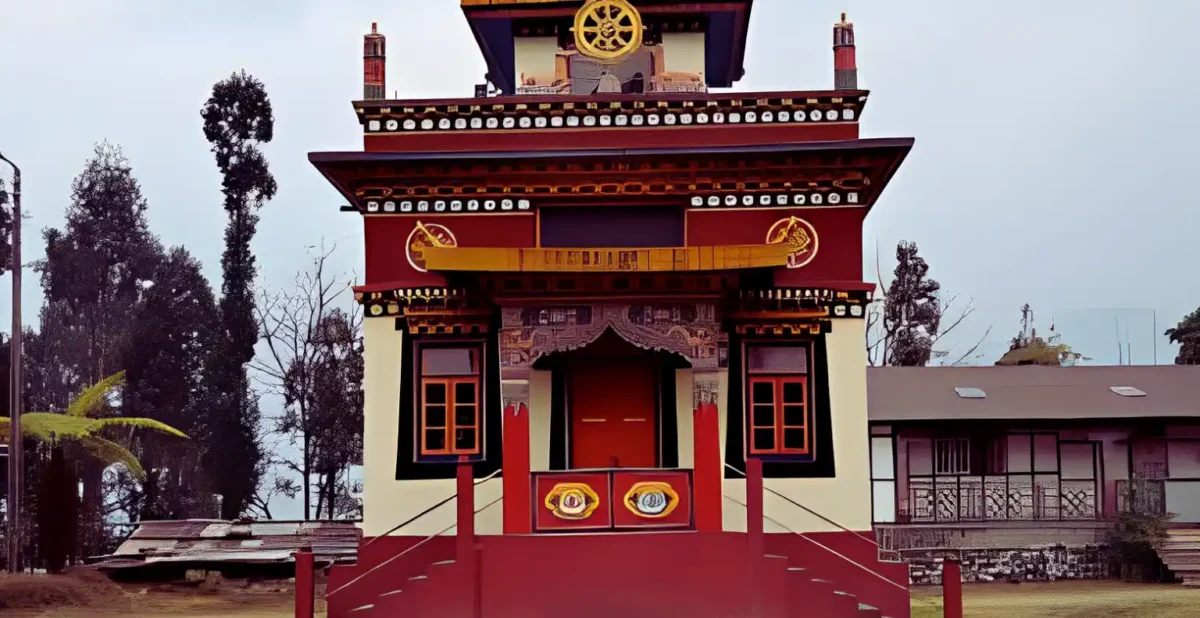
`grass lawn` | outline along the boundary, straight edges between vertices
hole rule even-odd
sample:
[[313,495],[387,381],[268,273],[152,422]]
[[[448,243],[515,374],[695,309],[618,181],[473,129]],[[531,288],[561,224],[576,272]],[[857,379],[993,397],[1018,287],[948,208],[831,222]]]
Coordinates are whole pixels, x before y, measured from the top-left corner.
[[[1179,585],[1135,584],[1107,581],[1080,582],[1029,583],[1017,584],[996,583],[964,585],[964,613],[967,618],[1015,618],[1038,617],[1070,618],[1177,618],[1200,616],[1200,590]],[[941,589],[936,587],[922,587],[913,590],[913,618],[942,618]]]

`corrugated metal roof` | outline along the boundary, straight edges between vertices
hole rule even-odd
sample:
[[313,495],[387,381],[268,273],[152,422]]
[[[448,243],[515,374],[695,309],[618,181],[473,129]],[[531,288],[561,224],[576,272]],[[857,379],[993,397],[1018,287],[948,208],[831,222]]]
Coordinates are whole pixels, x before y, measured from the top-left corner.
[[[1056,419],[1200,418],[1200,366],[1171,366],[1087,366],[1065,367],[1032,366],[942,367],[891,367],[867,368],[869,421],[884,422],[955,419],[1011,419],[1015,420]],[[960,398],[955,388],[978,388],[987,394],[982,398]],[[1145,396],[1127,397],[1113,392],[1112,387],[1132,387],[1145,392]]]
[[104,569],[119,569],[148,566],[158,563],[168,564],[189,563],[209,564],[220,563],[277,563],[291,561],[293,553],[305,546],[311,547],[317,561],[325,563],[353,559],[357,552],[361,531],[353,522],[257,522],[249,523],[202,520],[154,521],[140,523],[129,538],[111,555],[96,558],[96,567]]

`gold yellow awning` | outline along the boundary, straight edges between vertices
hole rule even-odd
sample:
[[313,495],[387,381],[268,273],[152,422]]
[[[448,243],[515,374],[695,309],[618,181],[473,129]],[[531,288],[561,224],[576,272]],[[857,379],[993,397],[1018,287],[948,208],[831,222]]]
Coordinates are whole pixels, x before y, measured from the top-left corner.
[[756,245],[704,246],[675,248],[526,248],[425,247],[423,251],[426,269],[433,271],[538,272],[672,272],[728,270],[786,266],[791,248],[787,243]]

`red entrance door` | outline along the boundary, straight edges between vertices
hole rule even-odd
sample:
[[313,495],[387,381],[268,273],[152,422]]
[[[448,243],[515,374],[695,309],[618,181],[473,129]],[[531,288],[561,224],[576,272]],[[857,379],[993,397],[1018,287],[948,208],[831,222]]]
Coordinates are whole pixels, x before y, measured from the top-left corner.
[[569,375],[570,389],[572,468],[657,468],[655,424],[656,420],[656,364],[643,357],[607,357],[583,360],[572,367]]

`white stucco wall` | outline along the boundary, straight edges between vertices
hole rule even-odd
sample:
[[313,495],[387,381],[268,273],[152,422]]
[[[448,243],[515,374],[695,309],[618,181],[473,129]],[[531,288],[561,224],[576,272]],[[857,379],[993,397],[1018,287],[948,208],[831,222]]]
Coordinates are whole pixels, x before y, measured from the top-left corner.
[[[852,530],[866,531],[871,529],[870,466],[867,417],[866,360],[863,338],[865,325],[862,320],[834,319],[831,333],[826,336],[828,356],[829,384],[836,477],[832,478],[800,479],[765,479],[765,486]],[[767,491],[764,501],[765,530],[769,532],[810,532],[839,531],[838,527],[831,525],[776,496]],[[728,499],[723,504],[723,526],[726,531],[746,531],[746,509]],[[745,480],[728,478],[724,483],[725,495],[745,503]],[[773,523],[772,519],[786,527]]]
[[694,424],[693,415],[694,411],[693,394],[693,373],[691,369],[678,369],[676,373],[676,409],[678,444],[678,467],[683,468],[692,468],[694,464]]
[[[861,320],[834,320],[832,332],[827,335],[828,362],[836,477],[827,479],[766,479],[767,486],[853,530],[870,530],[871,508],[866,401],[866,363]],[[364,536],[377,536],[455,492],[455,480],[395,481],[403,332],[396,331],[393,319],[367,319],[364,329],[365,388],[364,475]],[[549,436],[551,396],[551,372],[531,371],[529,387],[531,470],[549,471]],[[691,467],[695,461],[692,445],[692,370],[677,371],[676,393],[680,467]],[[764,500],[766,515],[797,532],[834,531],[838,529],[769,493]],[[391,534],[425,536],[439,532],[455,523],[456,503],[453,499],[434,512]],[[502,502],[475,515],[478,534],[502,533]],[[745,531],[745,508],[727,499],[722,505],[725,531]],[[502,481],[497,477],[475,488],[477,509],[502,495]],[[745,503],[745,480],[725,480],[725,495]],[[727,398],[719,398],[721,454],[727,439]],[[718,372],[719,392],[728,392],[728,371]],[[764,524],[767,531],[786,531],[769,520]]]
[[532,472],[542,472],[550,470],[550,429],[552,386],[552,376],[551,371],[531,370],[529,381],[530,439],[530,468]]
[[[455,479],[397,481],[395,477],[399,423],[399,400],[402,370],[401,357],[404,334],[396,330],[394,319],[369,318],[364,321],[364,448],[363,535],[369,537],[378,536],[456,492]],[[454,524],[456,517],[456,500],[452,500],[440,508],[392,534],[426,536],[437,533]],[[476,531],[481,534],[499,534],[502,529],[502,504],[498,503],[476,515]],[[475,488],[476,509],[503,495],[501,479],[497,477]]]

